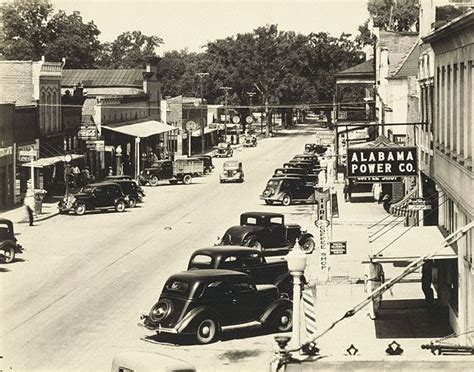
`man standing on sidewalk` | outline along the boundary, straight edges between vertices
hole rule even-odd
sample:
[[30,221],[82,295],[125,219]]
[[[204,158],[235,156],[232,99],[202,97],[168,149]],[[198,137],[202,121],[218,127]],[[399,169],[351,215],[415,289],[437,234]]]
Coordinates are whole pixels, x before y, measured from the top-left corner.
[[[372,261],[367,265],[367,268],[364,279],[364,289],[366,293],[372,292],[382,285],[385,281],[385,277],[382,265],[378,262]],[[373,320],[375,320],[382,300],[382,294],[372,297],[372,303],[369,309],[369,317]]]
[[33,214],[35,202],[34,195],[34,191],[30,188],[28,188],[26,194],[24,201],[24,204],[28,213],[29,223],[30,226],[33,226],[34,220],[34,214]]

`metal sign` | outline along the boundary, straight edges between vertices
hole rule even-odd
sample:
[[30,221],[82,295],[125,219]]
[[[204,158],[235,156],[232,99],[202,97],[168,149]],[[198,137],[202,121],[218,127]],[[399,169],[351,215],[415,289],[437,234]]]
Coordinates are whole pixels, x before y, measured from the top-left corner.
[[349,178],[362,177],[370,177],[377,176],[381,177],[406,176],[411,176],[416,175],[417,169],[417,156],[416,147],[400,147],[396,148],[347,148],[347,174]]
[[13,148],[12,146],[8,146],[10,147],[0,148],[0,157],[8,156],[13,154]]
[[355,179],[356,183],[389,183],[400,182],[402,178],[398,177],[358,177],[356,178]]
[[97,151],[105,151],[105,141],[103,140],[98,140],[94,141],[86,141],[86,143],[87,149]]
[[232,122],[235,124],[239,124],[240,122],[240,117],[238,116],[233,116],[232,118]]
[[96,140],[98,137],[98,131],[96,126],[94,125],[89,125],[85,126],[81,126],[77,134],[78,139],[83,140]]
[[320,239],[316,241],[318,250],[320,254],[320,264],[319,268],[322,274],[322,280],[325,281],[327,280],[329,268],[328,263],[329,248],[328,239],[328,232],[329,220],[319,220],[314,223],[319,230],[319,235]]
[[343,255],[347,254],[347,241],[333,241],[335,242],[330,242],[330,248],[329,246],[330,254],[331,255]]
[[317,223],[320,220],[327,220],[328,215],[327,210],[327,204],[329,200],[330,196],[330,192],[329,189],[324,190],[324,192],[322,188],[318,188],[320,189],[315,189],[315,202],[316,200],[318,214],[316,218],[315,225],[318,226]]
[[190,121],[186,122],[185,126],[187,131],[190,132],[191,132],[197,129],[197,123],[196,123],[193,121]]
[[248,115],[245,119],[246,123],[249,124],[253,123],[253,119],[252,116]]
[[422,198],[414,198],[409,200],[407,206],[408,210],[431,210],[431,204],[426,200]]

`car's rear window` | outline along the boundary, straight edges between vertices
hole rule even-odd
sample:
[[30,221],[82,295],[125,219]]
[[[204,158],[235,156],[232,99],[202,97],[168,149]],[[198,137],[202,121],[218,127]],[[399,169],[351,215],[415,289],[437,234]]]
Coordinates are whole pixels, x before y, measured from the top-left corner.
[[206,255],[197,255],[193,257],[193,258],[190,265],[191,268],[196,268],[203,269],[212,268],[212,259],[210,256]]
[[254,217],[247,217],[244,222],[244,225],[257,225],[257,219]]
[[175,280],[171,280],[167,282],[165,286],[166,290],[170,292],[174,292],[178,294],[184,295],[189,293],[190,285],[189,283],[183,281]]

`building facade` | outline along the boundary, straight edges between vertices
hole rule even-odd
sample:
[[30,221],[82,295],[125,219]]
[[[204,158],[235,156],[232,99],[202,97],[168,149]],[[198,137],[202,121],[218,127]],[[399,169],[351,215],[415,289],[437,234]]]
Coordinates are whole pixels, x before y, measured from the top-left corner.
[[0,210],[12,206],[14,203],[15,177],[14,154],[15,156],[14,145],[14,128],[15,104],[0,104]]
[[[474,215],[474,191],[472,160],[474,143],[473,130],[473,114],[474,22],[474,11],[469,11],[426,36],[423,41],[430,44],[434,54],[434,125],[433,174],[442,200],[439,207],[439,224],[449,233],[473,221]],[[457,253],[457,262],[446,269],[450,286],[447,300],[450,307],[451,325],[458,332],[474,327],[474,283],[473,232],[469,231],[466,236],[453,247]],[[467,338],[473,345],[474,337],[468,333]]]

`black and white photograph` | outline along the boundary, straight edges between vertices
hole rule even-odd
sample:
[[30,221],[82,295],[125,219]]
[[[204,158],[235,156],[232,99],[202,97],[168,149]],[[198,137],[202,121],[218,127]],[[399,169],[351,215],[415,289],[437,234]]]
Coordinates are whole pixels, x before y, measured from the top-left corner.
[[0,0],[0,372],[155,372],[474,371],[474,0]]

